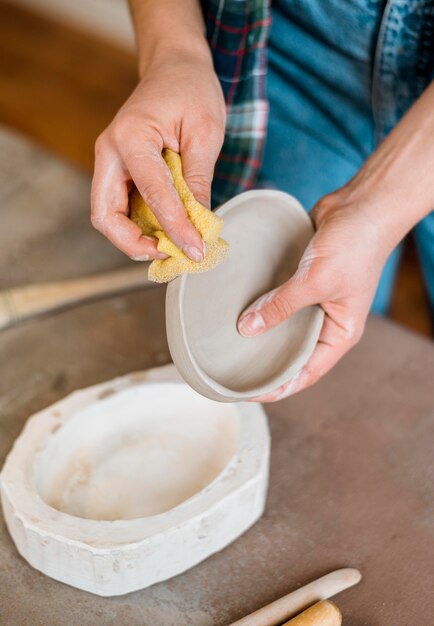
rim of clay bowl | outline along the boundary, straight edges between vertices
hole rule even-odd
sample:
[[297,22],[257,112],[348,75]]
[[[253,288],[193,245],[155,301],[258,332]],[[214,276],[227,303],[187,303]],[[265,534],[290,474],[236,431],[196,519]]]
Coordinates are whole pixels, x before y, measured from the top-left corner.
[[[286,382],[300,371],[312,354],[318,341],[324,320],[324,310],[318,305],[314,305],[312,319],[309,325],[309,329],[304,338],[295,357],[288,366],[284,368],[280,374],[262,384],[243,391],[232,389],[216,381],[200,366],[189,345],[187,337],[184,310],[183,306],[186,286],[191,274],[183,274],[168,284],[166,295],[166,327],[169,349],[174,363],[185,381],[195,390],[210,399],[225,402],[246,401],[273,391]],[[312,237],[315,232],[308,214],[296,198],[288,193],[276,190],[250,190],[237,195],[222,205],[214,212],[218,215],[223,216],[250,197],[285,200],[289,210],[297,212],[312,230]]]

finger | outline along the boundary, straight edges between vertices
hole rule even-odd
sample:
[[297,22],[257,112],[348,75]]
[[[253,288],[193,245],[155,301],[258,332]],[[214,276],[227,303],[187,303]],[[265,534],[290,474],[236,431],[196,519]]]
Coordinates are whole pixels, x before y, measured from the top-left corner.
[[294,377],[271,392],[256,397],[249,401],[254,402],[259,402],[264,403],[275,402],[286,397],[295,393],[298,389],[297,385],[303,371],[303,369],[294,376]]
[[246,309],[241,315],[238,321],[238,329],[241,334],[246,337],[259,335],[273,328],[288,318],[302,308],[318,303],[320,301],[319,294],[316,294],[307,281],[300,280],[297,274],[281,286],[263,295]]
[[157,218],[169,238],[193,261],[199,262],[203,260],[205,251],[202,239],[190,220],[178,194],[174,186],[171,174],[161,154],[162,146],[144,140],[138,150],[130,152],[125,156],[125,164],[138,190]]
[[100,230],[113,244],[128,255],[132,260],[139,261],[147,261],[153,259],[165,259],[169,256],[158,251],[157,246],[157,241],[152,237],[143,235],[139,227],[134,224],[131,220],[121,213],[115,212],[107,217],[104,228]]
[[114,245],[134,260],[141,261],[158,258],[162,259],[168,257],[157,250],[157,243],[154,238],[143,236],[139,227],[127,217],[128,209],[128,191],[127,178],[119,159],[113,152],[106,148],[97,148],[91,194],[91,218],[93,226],[107,237]]
[[326,316],[317,346],[306,364],[295,377],[272,392],[255,398],[253,401],[260,402],[272,402],[280,400],[296,393],[313,385],[323,376],[335,366],[348,350],[356,344],[361,334],[354,331],[354,324],[348,323],[344,326],[338,324],[328,316]]
[[183,174],[187,184],[197,201],[210,209],[211,185],[216,161],[221,148],[222,142],[218,135],[215,131],[209,131],[208,135],[201,137],[194,128],[191,131],[186,139],[182,138],[181,145],[181,152],[183,167]]

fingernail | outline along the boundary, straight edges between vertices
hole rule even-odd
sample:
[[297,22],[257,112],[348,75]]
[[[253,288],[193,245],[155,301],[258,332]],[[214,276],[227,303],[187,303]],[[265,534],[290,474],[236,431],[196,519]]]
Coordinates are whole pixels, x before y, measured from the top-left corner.
[[131,257],[133,261],[140,262],[145,262],[150,261],[154,259],[163,260],[169,258],[167,254],[159,252],[157,252],[154,257],[150,257],[152,256],[146,254],[141,256]]
[[246,336],[253,336],[259,334],[265,327],[265,323],[263,317],[257,312],[251,312],[241,317],[238,323],[238,329],[241,335]]
[[139,256],[131,257],[133,261],[142,262],[148,261],[150,260],[150,256],[146,254]]
[[204,253],[198,248],[193,246],[185,246],[183,249],[184,253],[192,260],[196,262],[200,262],[203,261],[204,257]]

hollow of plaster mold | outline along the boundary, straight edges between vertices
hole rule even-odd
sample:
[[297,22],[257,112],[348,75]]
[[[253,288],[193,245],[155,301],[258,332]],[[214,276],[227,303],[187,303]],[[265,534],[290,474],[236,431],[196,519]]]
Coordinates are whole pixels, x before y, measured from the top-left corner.
[[216,479],[229,463],[236,450],[239,432],[239,416],[234,406],[217,404],[193,392],[186,386],[174,384],[164,387],[164,394],[161,385],[149,385],[130,388],[80,410],[53,435],[37,459],[35,470],[35,486],[42,499],[53,508],[73,516],[96,520],[126,520],[156,515],[170,510],[199,492]]

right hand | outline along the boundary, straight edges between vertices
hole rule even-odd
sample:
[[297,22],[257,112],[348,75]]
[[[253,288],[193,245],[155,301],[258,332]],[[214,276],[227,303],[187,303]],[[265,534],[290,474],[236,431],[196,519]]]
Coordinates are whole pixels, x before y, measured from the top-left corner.
[[181,154],[185,180],[197,200],[209,208],[211,183],[215,164],[223,142],[225,125],[225,106],[223,94],[209,58],[197,58],[178,51],[176,55],[149,64],[134,92],[119,111],[109,126],[98,138],[95,147],[95,167],[92,188],[92,224],[116,246],[134,260],[140,261],[167,257],[157,250],[157,241],[153,238],[142,235],[140,228],[129,219],[128,194],[135,185],[171,240],[191,259],[198,262],[203,260],[205,252],[201,237],[188,218],[184,207],[173,185],[169,171],[161,155],[165,147]]

